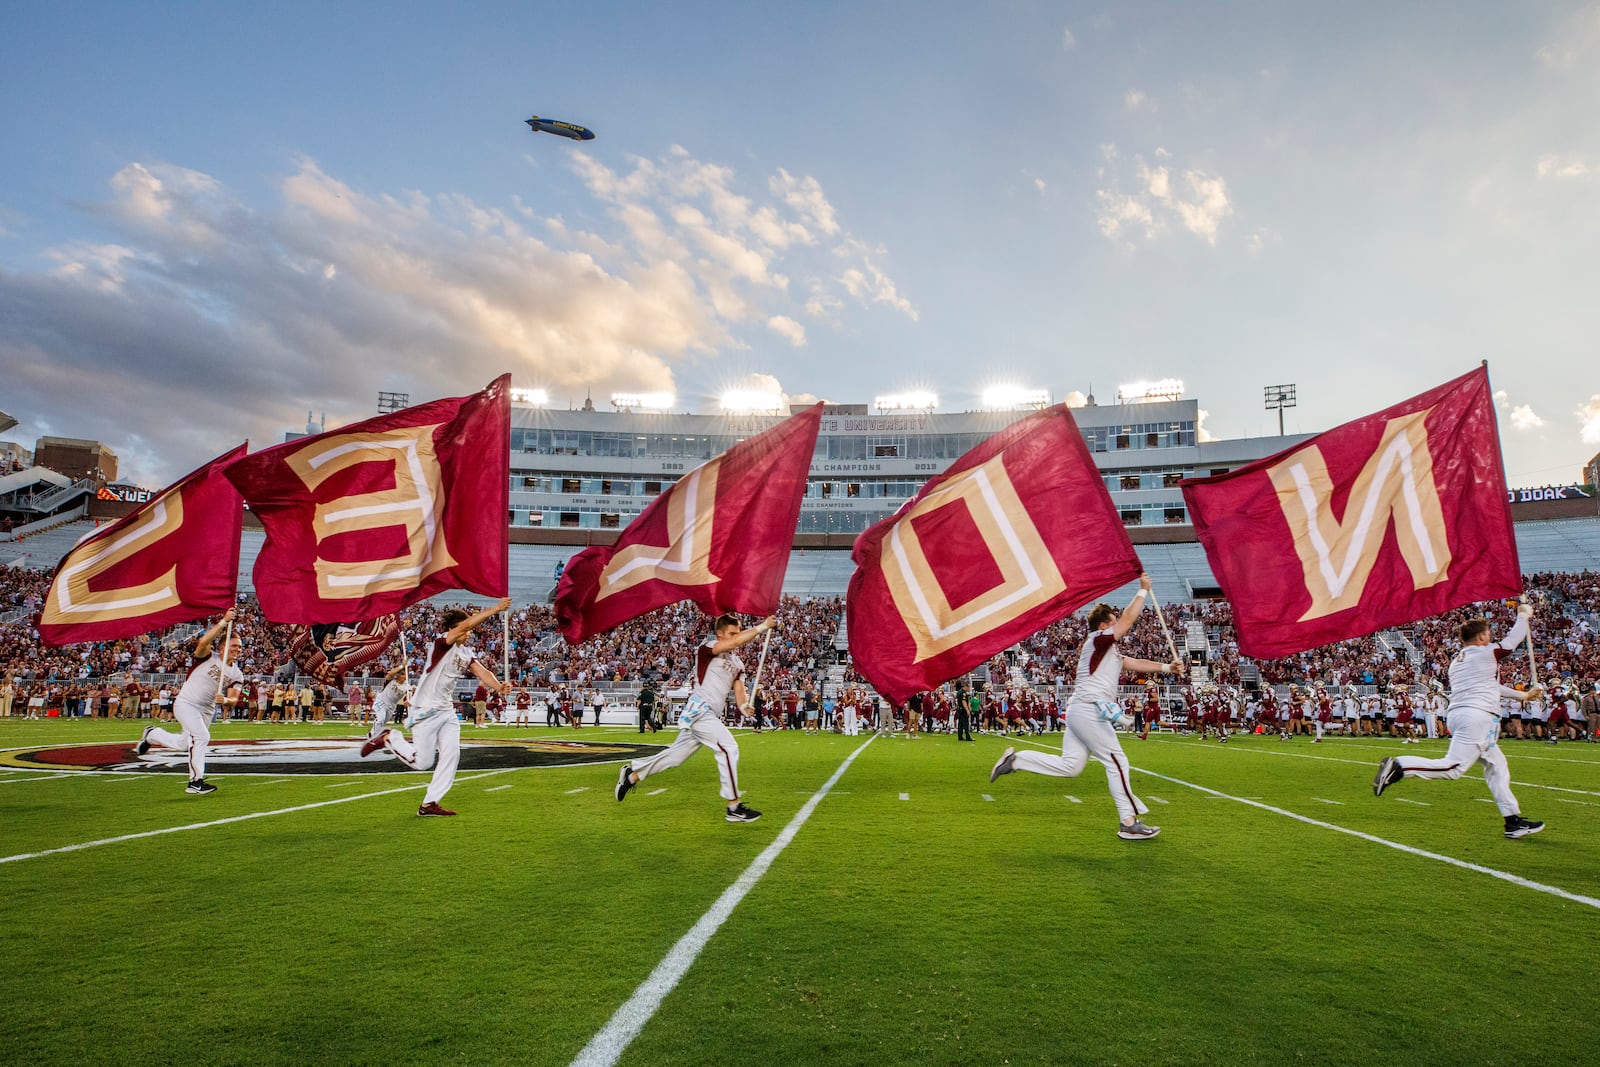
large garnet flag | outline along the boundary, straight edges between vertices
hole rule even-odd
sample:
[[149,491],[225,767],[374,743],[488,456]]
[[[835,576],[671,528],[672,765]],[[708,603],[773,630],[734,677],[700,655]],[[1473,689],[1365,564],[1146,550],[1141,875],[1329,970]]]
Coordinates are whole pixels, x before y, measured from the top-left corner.
[[1056,406],[1013,424],[970,451],[891,517],[862,532],[852,551],[858,568],[850,581],[847,604],[849,641],[855,664],[876,689],[897,703],[962,673],[1095,598],[1136,578],[1142,568],[1072,415],[1065,406]]
[[1281,657],[1445,611],[1473,601],[1517,594],[1522,588],[1487,369],[1482,368],[1380,412],[1327,431],[1302,444],[1223,475],[1182,482],[1186,504],[1215,575],[1231,602],[1241,652],[1257,658]]
[[243,444],[179,480],[130,514],[81,540],[59,563],[37,621],[41,639],[48,645],[114,640],[227,611],[235,602],[243,502],[223,474],[223,468],[247,452]]
[[267,536],[252,573],[264,615],[273,622],[306,624],[359,622],[390,613],[439,592],[459,588],[494,597],[507,595],[507,518],[509,495],[509,375],[504,375],[483,391],[468,397],[441,399],[259,452],[236,463],[226,472],[265,527]]
[[572,645],[658,607],[688,598],[710,614],[732,611],[761,616],[776,610],[821,419],[822,405],[818,404],[741,443],[686,475],[631,522],[615,545],[590,547],[572,558],[561,576],[553,608],[563,635]]

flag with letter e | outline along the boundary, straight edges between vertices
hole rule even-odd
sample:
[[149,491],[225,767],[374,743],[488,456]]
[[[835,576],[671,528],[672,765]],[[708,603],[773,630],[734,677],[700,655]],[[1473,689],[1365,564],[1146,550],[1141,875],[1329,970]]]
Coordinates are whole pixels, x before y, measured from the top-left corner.
[[1507,498],[1495,413],[1486,366],[1380,412],[1324,432],[1302,444],[1221,475],[1181,482],[1188,510],[1211,567],[1231,602],[1240,651],[1255,658],[1281,657],[1439,613],[1476,600],[1515,595],[1523,588]]
[[223,612],[234,604],[239,557],[243,502],[222,471],[248,451],[244,443],[192,472],[120,520],[85,537],[59,562],[37,621],[41,640],[48,645],[116,640]]
[[1137,578],[1142,568],[1074,418],[1063,404],[1018,421],[971,450],[893,515],[861,533],[852,551],[857,568],[849,583],[847,605],[849,642],[856,665],[877,690],[897,703],[959,675],[1094,598]]
[[710,614],[732,611],[753,615],[769,615],[777,607],[821,420],[822,404],[818,404],[733,447],[683,477],[632,521],[614,545],[589,547],[570,559],[558,583],[554,609],[562,634],[571,645],[662,606],[688,598]]
[[510,374],[471,396],[437,400],[264,450],[235,463],[226,473],[264,525],[267,535],[252,574],[263,613],[273,622],[307,624],[368,620],[396,611],[436,593],[458,588],[497,598],[507,594]]

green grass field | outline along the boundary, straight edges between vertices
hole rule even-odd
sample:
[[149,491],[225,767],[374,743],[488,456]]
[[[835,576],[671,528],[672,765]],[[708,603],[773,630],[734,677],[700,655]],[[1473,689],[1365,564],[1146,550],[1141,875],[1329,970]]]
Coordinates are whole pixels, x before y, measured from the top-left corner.
[[[1382,740],[1125,740],[1158,840],[1121,842],[1100,766],[1071,781],[1019,773],[988,783],[1002,741],[982,736],[972,745],[941,737],[876,739],[861,752],[624,1051],[621,1064],[1448,1064],[1594,1063],[1600,1039],[1591,1001],[1600,941],[1600,745],[1506,744],[1523,812],[1550,824],[1542,835],[1508,842],[1478,772],[1459,782],[1402,781],[1380,799],[1369,788],[1376,761],[1402,747]],[[620,805],[611,797],[616,765],[462,773],[447,800],[458,819],[417,819],[423,775],[213,776],[216,795],[185,796],[182,775],[0,772],[0,859],[0,889],[7,953],[0,984],[13,1063],[568,1063],[866,738],[741,733],[743,784],[766,818],[752,825],[725,824],[708,755],[646,782]],[[0,747],[133,739],[127,724],[0,721]],[[302,810],[58,852],[45,850],[304,805]],[[275,728],[280,736],[349,736],[347,726]],[[631,730],[584,731],[583,739],[637,740]],[[262,736],[272,728],[223,726],[218,737]],[[1437,855],[1411,854],[1334,826]],[[1440,755],[1443,741],[1405,748]],[[495,738],[551,735],[498,729]]]

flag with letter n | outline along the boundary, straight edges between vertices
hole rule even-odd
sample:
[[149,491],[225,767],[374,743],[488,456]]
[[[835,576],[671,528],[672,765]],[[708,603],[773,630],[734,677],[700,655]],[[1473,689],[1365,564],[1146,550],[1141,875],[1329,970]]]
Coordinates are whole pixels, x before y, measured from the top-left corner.
[[506,375],[472,396],[436,400],[256,453],[234,464],[226,472],[267,531],[252,574],[263,614],[274,623],[343,623],[377,618],[445,590],[464,589],[494,598],[507,595],[510,375]]
[[817,404],[742,442],[684,476],[633,520],[613,546],[591,546],[573,557],[562,572],[554,601],[556,619],[565,639],[572,645],[661,606],[689,599],[708,613],[734,612],[767,615],[777,608],[821,421],[822,405]]
[[1516,595],[1522,587],[1487,368],[1482,368],[1380,412],[1334,428],[1292,448],[1224,474],[1180,483],[1188,510],[1211,567],[1232,604],[1240,651],[1255,658],[1280,657],[1430,616],[1477,600]]
[[131,513],[84,538],[60,560],[38,617],[37,628],[45,645],[117,640],[223,612],[234,604],[239,557],[243,501],[222,472],[248,450],[242,444],[179,480]]
[[1015,422],[962,457],[945,473],[933,479],[895,515],[865,530],[854,544],[855,570],[847,596],[848,635],[854,663],[877,690],[897,703],[967,671],[993,655],[1139,575],[1141,566],[1075,420],[1063,404]]

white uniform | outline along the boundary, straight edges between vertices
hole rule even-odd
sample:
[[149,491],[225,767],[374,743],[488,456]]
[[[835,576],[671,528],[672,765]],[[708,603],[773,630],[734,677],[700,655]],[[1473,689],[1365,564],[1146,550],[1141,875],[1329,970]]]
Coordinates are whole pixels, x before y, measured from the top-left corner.
[[460,744],[460,723],[455,712],[453,699],[456,682],[467,674],[476,658],[475,653],[464,644],[451,645],[443,634],[435,638],[430,650],[427,667],[420,679],[410,705],[407,723],[412,729],[412,739],[408,741],[396,731],[386,733],[385,743],[400,761],[415,770],[435,769],[424,798],[424,804],[439,802],[451,788],[459,762]]
[[1122,661],[1111,626],[1107,627],[1085,641],[1079,660],[1076,685],[1067,703],[1062,753],[1059,757],[1036,751],[1018,751],[1013,758],[1013,769],[1054,776],[1075,777],[1083,771],[1090,755],[1104,765],[1110,791],[1122,822],[1129,822],[1150,810],[1131,792],[1129,767],[1112,724],[1123,712],[1116,700]]
[[649,775],[680,766],[702,746],[715,751],[720,783],[720,795],[730,803],[740,798],[737,780],[739,750],[735,739],[722,720],[726,702],[736,680],[742,676],[745,666],[731,651],[714,655],[715,635],[709,635],[697,647],[696,686],[686,702],[679,720],[679,734],[672,744],[653,757],[632,764],[632,770],[639,782]]
[[146,732],[145,738],[152,746],[188,751],[188,768],[190,781],[204,779],[210,735],[209,728],[217,695],[223,684],[223,679],[233,683],[243,683],[243,674],[236,666],[224,663],[219,650],[203,660],[191,656],[188,676],[179,691],[174,706],[174,717],[183,729],[177,733],[154,726]]
[[1520,815],[1520,807],[1510,788],[1509,771],[1505,756],[1498,748],[1501,697],[1512,692],[1499,684],[1499,663],[1523,641],[1529,628],[1525,617],[1519,615],[1517,622],[1498,644],[1464,646],[1454,657],[1449,668],[1450,698],[1446,721],[1452,734],[1446,755],[1441,759],[1401,756],[1397,761],[1407,777],[1430,779],[1457,779],[1476,763],[1483,762],[1485,780],[1502,816]]
[[399,680],[388,682],[375,697],[372,706],[373,724],[369,732],[369,737],[376,737],[394,717],[398,708],[399,700],[404,691]]

